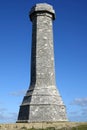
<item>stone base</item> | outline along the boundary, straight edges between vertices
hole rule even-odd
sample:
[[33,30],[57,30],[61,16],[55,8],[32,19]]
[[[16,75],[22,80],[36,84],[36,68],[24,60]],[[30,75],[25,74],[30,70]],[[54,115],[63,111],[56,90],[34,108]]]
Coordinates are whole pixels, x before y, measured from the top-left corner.
[[20,107],[18,119],[17,123],[18,122],[25,122],[23,123],[28,122],[53,122],[64,121],[68,121],[66,115],[66,109],[61,97],[59,93],[56,89],[56,86],[49,86],[45,88],[43,86],[40,90],[38,87],[34,88],[30,89],[32,88],[29,89],[24,97],[22,104]]
[[52,105],[48,104],[42,104],[36,105],[30,104],[32,105],[26,105],[22,106],[21,104],[20,109],[18,120],[17,122],[21,123],[25,122],[23,123],[28,122],[52,122],[63,121],[67,121],[65,113],[65,109],[64,106],[59,106],[55,104],[50,104]]

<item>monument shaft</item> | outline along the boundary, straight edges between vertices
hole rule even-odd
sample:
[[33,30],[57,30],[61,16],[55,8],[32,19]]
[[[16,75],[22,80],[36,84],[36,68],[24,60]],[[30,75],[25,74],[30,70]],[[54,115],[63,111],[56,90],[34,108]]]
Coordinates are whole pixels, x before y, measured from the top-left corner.
[[52,20],[56,19],[55,18],[55,13],[51,5],[49,5],[44,3],[42,4],[38,4],[31,9],[30,14],[30,19],[32,22],[32,45],[31,64],[31,80],[29,89],[24,97],[22,104],[20,107],[18,118],[18,121],[16,122],[39,122],[48,121],[46,122],[53,121],[67,121],[66,114],[65,106],[58,91],[56,89],[55,79],[54,62],[54,56],[53,41],[53,37]]
[[36,84],[37,86],[41,88],[44,84],[44,88],[46,85],[46,87],[50,85],[54,85],[55,84],[54,67],[54,62],[53,45],[53,40],[52,23],[52,18],[53,20],[52,14],[48,14],[47,12],[37,12],[33,17],[31,13],[31,19],[33,24],[32,35],[32,51],[31,68],[31,87],[32,85],[32,84]]

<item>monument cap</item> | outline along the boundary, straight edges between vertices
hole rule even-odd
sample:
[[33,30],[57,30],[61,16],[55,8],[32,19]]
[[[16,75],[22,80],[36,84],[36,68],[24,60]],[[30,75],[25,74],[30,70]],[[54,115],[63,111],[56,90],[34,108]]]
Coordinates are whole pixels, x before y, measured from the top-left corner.
[[37,4],[31,8],[31,10],[29,14],[31,22],[32,20],[32,18],[35,14],[40,13],[47,13],[52,15],[52,19],[55,20],[55,12],[52,6],[46,3],[41,3]]

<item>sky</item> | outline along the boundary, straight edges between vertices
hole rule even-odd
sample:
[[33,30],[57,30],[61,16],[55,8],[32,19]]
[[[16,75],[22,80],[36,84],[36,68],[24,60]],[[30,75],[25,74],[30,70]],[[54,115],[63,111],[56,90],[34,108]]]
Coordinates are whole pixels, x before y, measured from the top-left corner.
[[55,63],[55,67],[56,85],[61,95],[67,110],[67,116],[69,121],[87,121],[87,0],[0,0],[0,123],[16,122],[19,110],[19,106],[20,106],[26,91],[28,90],[30,82],[30,62],[31,48],[32,28],[32,24],[29,18],[29,12],[32,6],[38,3],[47,3],[52,5],[56,13],[56,18],[53,24],[54,45]]

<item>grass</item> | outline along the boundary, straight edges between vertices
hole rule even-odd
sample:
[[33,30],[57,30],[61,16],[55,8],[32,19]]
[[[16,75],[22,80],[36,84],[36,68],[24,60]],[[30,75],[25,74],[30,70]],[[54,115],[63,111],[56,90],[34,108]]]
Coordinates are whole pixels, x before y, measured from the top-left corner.
[[65,128],[57,129],[54,127],[50,127],[43,129],[44,128],[38,129],[33,128],[29,129],[25,128],[27,127],[23,127],[19,130],[87,130],[87,125],[78,125],[80,126],[69,128]]
[[44,123],[43,125],[39,123],[34,124],[30,123],[32,124],[25,124],[27,123],[23,124],[0,124],[0,130],[87,130],[87,122],[73,123],[75,122],[68,122],[64,123],[52,123],[54,124],[48,123],[49,124]]
[[19,130],[55,130],[55,128],[53,127],[49,127],[45,129],[41,129],[43,128],[39,129],[32,128],[30,129],[25,128],[27,127],[23,127]]
[[87,130],[87,125],[80,125],[79,127],[78,125],[78,130]]

